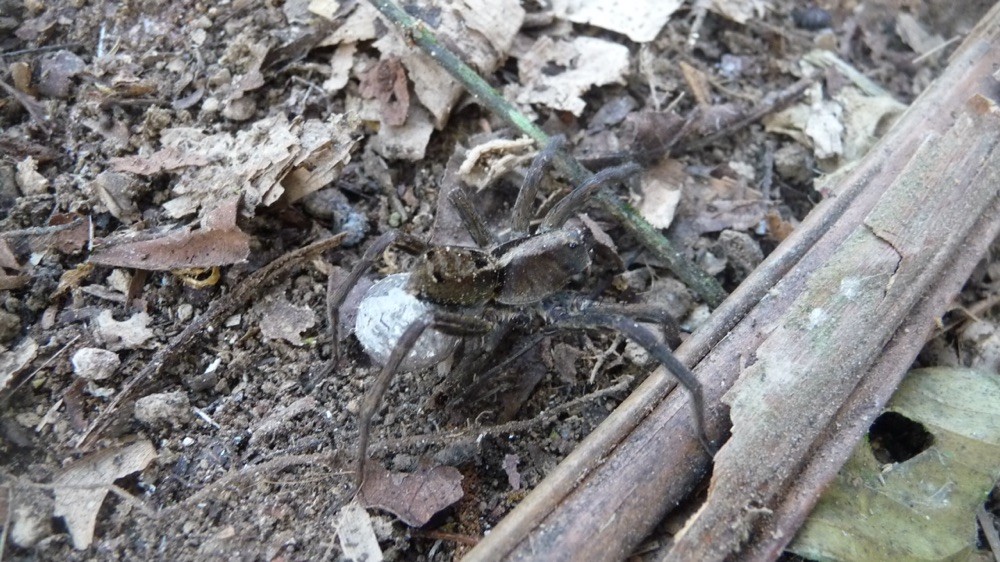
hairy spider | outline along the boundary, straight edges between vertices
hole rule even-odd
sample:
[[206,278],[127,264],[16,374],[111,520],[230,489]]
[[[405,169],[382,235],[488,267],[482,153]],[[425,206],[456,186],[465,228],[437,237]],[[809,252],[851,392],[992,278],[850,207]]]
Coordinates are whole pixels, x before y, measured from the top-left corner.
[[[335,331],[339,326],[338,311],[349,291],[389,246],[394,245],[418,257],[411,272],[391,275],[372,286],[361,303],[356,324],[362,344],[384,367],[367,391],[360,409],[357,481],[359,487],[364,473],[371,422],[396,371],[422,369],[444,359],[461,337],[494,335],[496,341],[507,329],[487,319],[486,310],[498,310],[507,315],[507,328],[514,318],[539,317],[545,324],[540,333],[548,334],[561,329],[610,329],[629,337],[667,368],[691,394],[697,434],[707,452],[713,452],[704,432],[704,406],[701,386],[691,371],[674,357],[669,348],[637,320],[664,320],[661,313],[594,301],[564,289],[574,277],[586,272],[591,267],[591,241],[583,228],[568,221],[600,187],[624,180],[640,170],[637,164],[627,164],[601,170],[568,194],[543,217],[535,232],[530,232],[531,209],[544,170],[564,142],[557,137],[536,156],[526,175],[513,208],[510,233],[502,240],[488,230],[484,221],[460,187],[447,195],[478,247],[445,245],[433,246],[401,231],[389,231],[372,243],[346,279],[330,296],[329,305]],[[379,295],[404,292],[399,308],[388,313],[365,310]],[[512,353],[507,362],[541,340],[538,334]],[[335,357],[338,353],[339,334],[335,334]]]

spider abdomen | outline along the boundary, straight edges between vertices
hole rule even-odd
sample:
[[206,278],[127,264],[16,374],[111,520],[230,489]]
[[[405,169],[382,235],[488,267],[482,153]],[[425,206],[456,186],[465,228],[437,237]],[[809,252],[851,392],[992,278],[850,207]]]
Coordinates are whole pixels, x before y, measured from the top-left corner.
[[495,299],[498,303],[509,305],[521,305],[535,303],[563,289],[572,278],[587,270],[591,266],[590,248],[582,231],[575,228],[566,228],[546,232],[525,238],[512,247],[505,247],[504,252],[498,259],[499,270],[504,273]]

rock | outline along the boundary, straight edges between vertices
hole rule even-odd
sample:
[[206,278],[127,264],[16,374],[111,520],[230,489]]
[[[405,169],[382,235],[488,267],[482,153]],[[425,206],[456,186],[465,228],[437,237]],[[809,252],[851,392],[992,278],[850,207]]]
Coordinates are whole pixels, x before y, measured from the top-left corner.
[[112,376],[121,363],[117,353],[103,349],[89,348],[82,348],[75,353],[71,360],[75,374],[79,377],[94,381],[103,380]]
[[138,421],[154,427],[168,425],[175,427],[183,423],[190,417],[191,409],[188,395],[181,391],[154,394],[138,399],[135,404],[135,417]]

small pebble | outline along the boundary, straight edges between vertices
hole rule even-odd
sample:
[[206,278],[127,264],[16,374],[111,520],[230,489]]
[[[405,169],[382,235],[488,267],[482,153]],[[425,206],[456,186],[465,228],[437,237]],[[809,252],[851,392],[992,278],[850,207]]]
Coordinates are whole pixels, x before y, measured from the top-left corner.
[[181,322],[186,322],[190,320],[193,316],[194,308],[192,304],[185,303],[178,306],[176,312],[177,320]]
[[73,356],[71,362],[73,366],[74,374],[82,378],[93,381],[104,380],[112,376],[121,362],[117,354],[108,350],[88,347],[79,349]]
[[814,6],[812,7],[796,8],[791,11],[792,18],[796,26],[800,28],[815,31],[831,27],[832,21],[831,14],[825,10]]
[[154,427],[166,425],[177,426],[181,424],[190,417],[190,404],[187,394],[181,391],[153,394],[138,399],[135,404],[135,417],[138,421]]

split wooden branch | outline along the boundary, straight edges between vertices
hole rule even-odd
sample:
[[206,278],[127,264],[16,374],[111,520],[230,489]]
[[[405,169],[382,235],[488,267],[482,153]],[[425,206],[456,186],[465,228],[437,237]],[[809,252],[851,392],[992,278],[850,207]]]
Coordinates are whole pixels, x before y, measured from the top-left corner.
[[[1000,229],[1000,112],[996,101],[1000,87],[993,73],[1000,65],[1000,7],[995,7],[965,41],[946,70],[860,163],[832,181],[833,193],[801,225],[677,352],[682,361],[695,367],[711,404],[709,435],[720,435],[731,427],[732,436],[717,455],[707,499],[664,557],[668,560],[723,560],[739,554],[739,559],[771,559],[781,551],[900,381],[938,319]],[[709,468],[709,459],[701,453],[683,393],[668,393],[674,382],[660,369],[629,398],[467,556],[466,560],[529,559],[615,559],[627,556],[661,518],[697,486]]]

